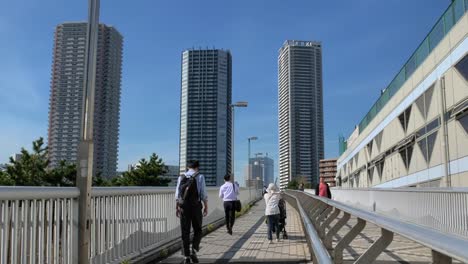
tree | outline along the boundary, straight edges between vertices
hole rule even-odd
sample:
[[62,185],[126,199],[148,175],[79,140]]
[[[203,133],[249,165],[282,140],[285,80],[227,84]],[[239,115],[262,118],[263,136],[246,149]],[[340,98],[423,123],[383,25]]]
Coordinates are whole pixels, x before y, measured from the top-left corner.
[[66,186],[71,187],[76,185],[76,174],[77,176],[76,164],[72,164],[66,161],[62,160],[56,168],[50,170],[45,176],[43,181],[44,185],[51,186]]
[[124,172],[122,176],[114,179],[113,184],[120,186],[167,186],[171,180],[162,176],[167,172],[167,168],[161,158],[159,158],[154,152],[148,160],[144,159],[144,158],[139,161],[139,165],[134,169],[130,171]]
[[288,189],[290,189],[297,190],[299,185],[299,181],[298,183],[297,179],[292,179],[288,184]]
[[49,160],[47,158],[48,150],[47,146],[44,146],[44,141],[42,137],[37,140],[33,142],[33,148],[31,153],[23,148],[21,150],[21,157],[19,160],[15,160],[10,156],[10,164],[7,165],[6,172],[10,177],[14,181],[15,185],[24,186],[40,186],[44,184],[44,180],[47,175],[47,168],[49,164]]
[[6,172],[2,171],[0,171],[0,186],[9,186],[14,185],[14,181],[11,178]]

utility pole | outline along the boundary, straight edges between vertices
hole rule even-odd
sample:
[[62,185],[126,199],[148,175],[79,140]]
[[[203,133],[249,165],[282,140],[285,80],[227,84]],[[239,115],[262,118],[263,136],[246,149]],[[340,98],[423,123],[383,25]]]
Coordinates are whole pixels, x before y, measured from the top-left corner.
[[81,137],[78,151],[77,178],[77,186],[80,190],[79,203],[78,260],[79,264],[88,264],[89,262],[90,230],[90,209],[92,180],[94,173],[94,147],[93,138],[94,116],[95,89],[96,77],[97,48],[99,20],[99,10],[100,0],[88,0],[88,20],[87,29],[86,50],[84,66],[84,84],[81,123]]

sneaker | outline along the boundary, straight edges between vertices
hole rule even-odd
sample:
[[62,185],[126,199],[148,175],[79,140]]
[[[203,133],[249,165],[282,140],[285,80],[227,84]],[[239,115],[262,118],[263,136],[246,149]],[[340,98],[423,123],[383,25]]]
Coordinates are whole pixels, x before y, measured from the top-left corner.
[[182,263],[183,264],[191,264],[192,262],[190,257],[186,257]]
[[276,241],[277,242],[281,241],[277,238]]
[[269,244],[272,244],[274,242],[271,240],[269,240]]
[[233,233],[232,229],[231,228],[229,231],[228,229],[228,232],[231,236]]
[[194,250],[192,250],[192,254],[191,254],[190,258],[193,264],[194,263],[199,263],[199,260],[196,254],[196,251]]

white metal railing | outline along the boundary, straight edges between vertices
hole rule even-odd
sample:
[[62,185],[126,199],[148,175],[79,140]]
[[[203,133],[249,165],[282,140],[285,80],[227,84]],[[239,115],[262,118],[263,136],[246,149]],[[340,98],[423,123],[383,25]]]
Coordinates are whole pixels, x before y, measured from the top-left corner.
[[0,187],[0,264],[15,263],[46,263],[50,264],[67,263],[77,263],[75,258],[77,250],[77,200],[79,193],[78,188],[34,187]]
[[[0,264],[21,263],[45,263],[50,264],[79,263],[77,254],[78,234],[78,206],[79,190],[75,188],[41,187],[0,187]],[[142,254],[180,237],[179,221],[175,213],[175,187],[101,187],[92,189],[90,228],[91,232],[89,255],[92,263],[118,263]],[[204,225],[218,221],[224,217],[223,203],[218,197],[219,188],[208,187],[208,215],[203,220]],[[239,199],[245,204],[260,197],[261,190],[250,190],[241,188]]]
[[350,189],[332,188],[333,199],[340,202],[401,220],[406,221],[436,229],[440,231],[458,235],[468,238],[468,188],[410,188],[388,189],[371,188],[369,189]]
[[[354,206],[322,197],[316,196],[306,192],[294,191],[287,191],[286,198],[295,198],[298,207],[304,207],[304,212],[315,228],[317,232],[309,232],[313,238],[319,236],[322,242],[323,246],[314,246],[313,256],[315,260],[324,259],[324,264],[330,260],[334,263],[343,263],[343,251],[364,229],[367,223],[371,223],[377,226],[381,229],[381,236],[373,240],[372,245],[353,263],[373,263],[377,258],[393,241],[394,234],[397,234],[422,245],[432,250],[432,255],[433,263],[451,263],[455,259],[468,264],[468,239],[448,233],[439,231],[429,227],[416,224],[363,209],[358,208]],[[335,245],[332,242],[337,234],[349,221],[351,216],[357,218],[357,222],[346,234],[341,237]],[[327,248],[331,254],[329,257],[323,249],[323,247]]]

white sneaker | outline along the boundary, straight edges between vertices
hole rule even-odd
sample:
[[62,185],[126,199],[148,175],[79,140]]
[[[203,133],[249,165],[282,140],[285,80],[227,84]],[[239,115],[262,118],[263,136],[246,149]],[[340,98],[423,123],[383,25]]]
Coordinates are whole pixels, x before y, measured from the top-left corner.
[[269,240],[269,244],[272,244],[274,242],[271,240]]
[[279,239],[276,239],[276,242],[279,242]]

